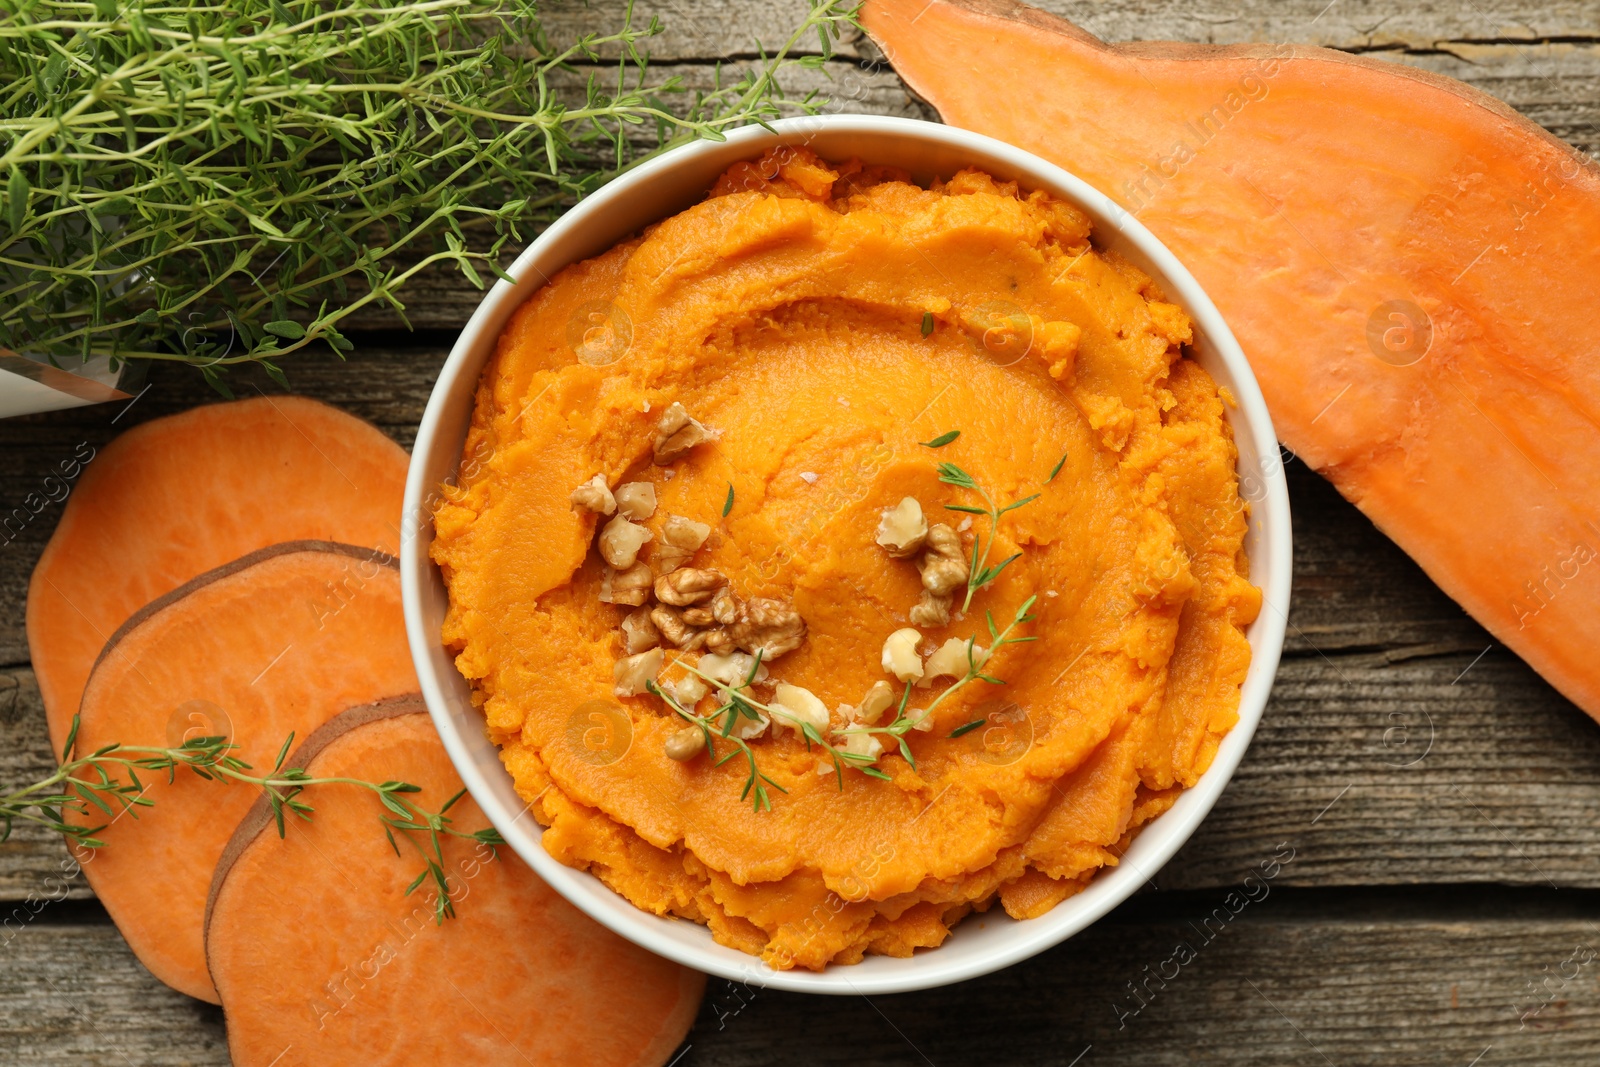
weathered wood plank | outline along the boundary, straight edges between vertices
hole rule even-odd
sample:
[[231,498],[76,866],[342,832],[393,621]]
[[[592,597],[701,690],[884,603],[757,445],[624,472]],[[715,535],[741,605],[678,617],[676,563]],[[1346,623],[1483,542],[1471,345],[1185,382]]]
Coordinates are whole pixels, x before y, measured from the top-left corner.
[[[1112,4],[1097,0],[1032,0],[1033,5],[1058,14],[1106,40],[1169,39],[1223,44],[1245,41],[1297,41],[1342,49],[1403,48],[1426,51],[1464,42],[1512,41],[1529,44],[1555,39],[1595,41],[1600,35],[1593,7],[1582,0],[1484,0],[1456,5],[1417,0],[1197,0],[1181,3],[1158,0]],[[660,18],[664,32],[648,41],[651,54],[664,61],[707,60],[755,53],[758,45],[770,53],[784,42],[804,18],[806,6],[798,0],[643,0],[635,5],[635,27],[644,28],[652,15]],[[627,0],[596,0],[592,4],[558,3],[546,9],[545,23],[555,41],[568,40],[586,32],[610,33],[620,26]],[[816,42],[802,42],[812,52]]]
[[[1581,1063],[1600,1056],[1600,1011],[1596,1007],[1599,935],[1587,911],[1532,897],[1499,894],[1467,911],[1432,898],[1413,904],[1376,894],[1329,908],[1326,893],[1299,897],[1257,877],[1248,896],[1219,893],[1138,899],[1064,945],[1001,973],[951,987],[900,996],[817,998],[753,989],[714,979],[679,1064],[683,1067],[735,1067],[798,1062],[866,1067],[915,1063],[1051,1064],[1232,1065],[1320,1064],[1433,1065]],[[93,1064],[227,1064],[221,1013],[163,988],[138,965],[109,924],[40,923],[21,931],[6,945],[0,995],[11,1008],[0,1017],[0,1044],[14,1050],[14,1062],[47,1067]]]

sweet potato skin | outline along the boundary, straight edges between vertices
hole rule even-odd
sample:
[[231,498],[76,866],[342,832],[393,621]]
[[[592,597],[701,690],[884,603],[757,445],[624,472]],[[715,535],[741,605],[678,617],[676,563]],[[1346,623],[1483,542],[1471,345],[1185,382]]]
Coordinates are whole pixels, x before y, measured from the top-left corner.
[[1590,505],[1600,494],[1600,362],[1592,358],[1593,278],[1600,274],[1600,166],[1486,94],[1447,78],[1376,60],[1298,45],[1220,47],[1169,43],[1106,44],[1059,18],[1006,0],[868,0],[861,19],[902,77],[950,123],[1010,141],[1061,165],[1107,192],[1160,237],[1208,290],[1250,357],[1284,442],[1398,542],[1449,595],[1589,714],[1600,718],[1600,675],[1592,651],[1600,637],[1600,523]]
[[[85,687],[77,751],[89,753],[109,744],[175,747],[189,737],[225,734],[239,747],[234,754],[259,769],[271,767],[286,736],[306,735],[346,707],[415,690],[416,682],[403,627],[398,574],[394,559],[368,549],[324,542],[294,542],[264,549],[192,580],[135,615],[109,642]],[[157,978],[192,997],[217,1002],[203,957],[202,933],[207,886],[228,838],[257,795],[249,785],[207,782],[184,770],[171,781],[145,774],[152,807],[114,820],[96,835],[106,843],[83,864],[86,877],[137,955]]]
[[[230,1053],[236,1067],[379,1067],[413,1063],[592,1064],[601,1067],[661,1067],[693,1023],[705,977],[657,957],[606,931],[556,894],[506,848],[496,860],[486,846],[448,838],[443,849],[458,914],[438,926],[426,891],[404,892],[422,861],[404,841],[398,857],[384,840],[378,802],[367,793],[323,787],[311,823],[294,822],[280,841],[265,803],[258,803],[235,834],[213,880],[207,924],[207,954],[227,1015]],[[347,711],[311,736],[291,760],[317,775],[406,780],[423,788],[412,800],[435,810],[461,785],[418,697]],[[448,812],[458,828],[475,829],[487,823],[470,797],[462,797]]]
[[141,607],[198,575],[267,545],[301,539],[331,540],[394,552],[398,550],[402,491],[408,461],[405,451],[372,425],[309,397],[279,396],[208,405],[145,423],[119,436],[92,458],[65,504],[59,524],[33,572],[27,596],[26,623],[30,653],[56,748],[64,742],[92,665],[116,627]]

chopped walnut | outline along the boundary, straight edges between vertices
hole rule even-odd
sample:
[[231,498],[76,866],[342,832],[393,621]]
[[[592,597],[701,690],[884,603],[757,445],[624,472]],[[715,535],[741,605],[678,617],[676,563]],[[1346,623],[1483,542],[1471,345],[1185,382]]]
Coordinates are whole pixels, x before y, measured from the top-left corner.
[[871,686],[859,705],[855,709],[852,718],[866,724],[876,724],[887,710],[895,705],[896,701],[893,689],[886,681],[878,680]]
[[929,656],[924,666],[924,672],[919,684],[925,686],[937,678],[945,677],[956,678],[964,677],[973,663],[981,670],[988,657],[988,651],[980,645],[972,644],[970,663],[968,652],[969,639],[952,637]]
[[909,617],[912,624],[919,627],[934,627],[948,624],[951,616],[952,596],[939,596],[923,589],[918,604],[911,609]]
[[807,625],[788,601],[769,598],[755,597],[746,602],[730,632],[736,645],[750,653],[761,652],[765,660],[772,660],[798,647],[803,642]]
[[707,683],[695,674],[686,674],[670,687],[674,696],[681,705],[687,709],[693,708],[708,691]]
[[928,526],[920,504],[914,497],[906,496],[894,507],[883,509],[876,535],[876,542],[895,558],[909,558],[922,548],[928,535]]
[[664,652],[659,648],[618,659],[614,665],[614,693],[618,696],[632,696],[646,691],[647,683],[653,680],[660,671],[664,658]]
[[655,487],[651,482],[630,482],[620,485],[615,492],[615,500],[617,509],[630,520],[641,521],[652,517],[657,505]]
[[760,736],[765,733],[771,722],[765,713],[758,713],[757,719],[752,720],[741,715],[737,723],[732,730],[733,735],[743,740],[749,740]]
[[743,610],[743,603],[730,586],[723,586],[714,594],[710,605],[710,609],[715,622],[725,626],[735,624]]
[[599,599],[603,602],[636,607],[644,605],[651,592],[653,578],[649,566],[642,562],[637,562],[632,566],[620,571],[608,566],[603,569]]
[[645,651],[658,645],[660,640],[660,634],[651,619],[649,610],[641,608],[625,617],[621,625],[624,637],[624,646],[629,655]]
[[705,747],[705,732],[700,726],[688,725],[670,736],[664,744],[665,754],[674,761],[686,762],[696,757]]
[[764,661],[759,667],[754,656],[739,652],[728,654],[707,654],[700,658],[697,669],[723,686],[732,687],[742,685],[747,678],[757,683],[767,680],[768,674]]
[[607,484],[604,474],[596,474],[592,479],[574,489],[570,495],[570,501],[576,507],[581,507],[593,512],[604,515],[610,515],[617,509],[617,502]]
[[726,584],[727,580],[720,572],[708,569],[680,568],[656,579],[654,585],[655,596],[664,604],[676,607],[684,607],[699,604],[710,599],[715,591]]
[[716,621],[710,608],[704,607],[689,607],[682,610],[681,616],[684,622],[692,626],[703,627],[712,625]]
[[679,612],[670,606],[658,605],[650,610],[650,619],[664,642],[683,650],[696,650],[703,645],[705,638],[704,632],[686,623]]
[[820,732],[828,729],[830,718],[826,705],[810,691],[804,688],[779,681],[776,686],[774,697],[768,704],[774,709],[777,726],[790,728],[797,734],[803,736],[802,724],[809,725]]
[[892,633],[884,642],[881,658],[882,668],[903,682],[921,679],[923,672],[922,661],[916,647],[922,636],[915,628],[903,628]]
[[666,409],[657,425],[657,431],[653,446],[654,462],[658,465],[665,465],[679,458],[698,445],[717,436],[716,432],[711,431],[689,415],[680,403],[674,402]]
[[726,626],[716,626],[705,630],[705,648],[710,652],[723,655],[731,654],[736,650],[737,646],[731,633]]
[[709,537],[712,527],[678,515],[670,515],[663,527],[661,541],[653,551],[651,559],[652,568],[658,576],[666,574],[684,565]]
[[883,752],[883,745],[874,735],[867,733],[857,733],[851,732],[838,735],[843,738],[843,744],[839,747],[846,753],[865,756],[874,760]]
[[937,596],[946,596],[969,581],[969,566],[959,535],[947,524],[937,523],[929,527],[923,561],[919,565],[924,588]]
[[599,539],[599,549],[606,562],[615,568],[625,569],[635,565],[640,548],[654,536],[644,527],[631,522],[623,515],[617,515],[608,522],[601,532]]

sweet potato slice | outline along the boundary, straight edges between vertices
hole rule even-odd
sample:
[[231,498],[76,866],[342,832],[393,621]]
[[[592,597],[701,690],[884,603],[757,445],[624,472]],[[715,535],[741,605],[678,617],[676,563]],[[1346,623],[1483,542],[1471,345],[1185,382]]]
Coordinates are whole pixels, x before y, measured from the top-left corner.
[[[302,541],[262,549],[192,580],[138,612],[111,638],[90,676],[83,697],[77,752],[90,753],[106,745],[175,746],[195,736],[227,735],[239,748],[234,754],[261,770],[269,769],[291,731],[302,738],[348,707],[414,691],[417,685],[404,632],[398,571],[392,557],[354,546]],[[213,869],[227,842],[259,792],[248,784],[208,782],[180,769],[174,781],[143,775],[152,807],[115,818],[97,836],[106,843],[83,865],[87,878],[137,956],[156,977],[183,993],[216,1002],[203,954],[203,912]]]
[[[559,896],[504,847],[496,860],[487,845],[447,837],[442,848],[457,915],[437,925],[428,888],[405,892],[422,863],[417,851],[401,840],[398,857],[384,837],[381,803],[368,792],[344,786],[323,786],[305,797],[317,808],[310,822],[291,821],[280,839],[264,801],[256,806],[231,840],[212,884],[206,931],[207,957],[226,1012],[230,1052],[235,1067],[382,1067],[386,1065],[470,1063],[475,1065],[584,1064],[590,1067],[660,1067],[690,1028],[703,990],[704,976],[655,956],[604,929]],[[420,702],[398,701],[344,713],[310,737],[290,761],[317,776],[406,781],[423,788],[408,798],[418,807],[437,812],[462,786]],[[488,824],[471,798],[463,797],[447,812],[456,827],[470,832]]]
[[1283,439],[1419,562],[1440,587],[1589,714],[1600,717],[1600,510],[1600,361],[1592,357],[1596,277],[1600,277],[1600,165],[1476,89],[1430,73],[1318,48],[1282,45],[1222,47],[1148,42],[1111,46],[1056,17],[1006,0],[867,0],[861,19],[905,81],[950,123],[1000,138],[1058,163],[1111,195],[1162,239],[1208,290],[1249,356]]
[[397,552],[407,453],[373,426],[323,403],[285,395],[210,405],[142,424],[115,439],[87,464],[33,573],[27,597],[26,624],[30,653],[56,747],[64,742],[92,664],[114,630],[139,608],[196,576],[267,545],[301,539],[322,539]]

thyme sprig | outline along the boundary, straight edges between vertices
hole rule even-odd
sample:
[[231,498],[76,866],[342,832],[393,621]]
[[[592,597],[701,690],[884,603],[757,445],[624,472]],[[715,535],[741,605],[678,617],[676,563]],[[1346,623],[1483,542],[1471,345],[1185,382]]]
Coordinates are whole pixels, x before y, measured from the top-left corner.
[[[907,734],[929,719],[943,703],[970,683],[980,680],[993,685],[1004,685],[1006,681],[986,673],[976,654],[976,635],[967,638],[966,647],[968,668],[965,674],[935,696],[926,709],[908,709],[913,683],[907,682],[894,720],[883,726],[856,726],[847,728],[844,733],[877,733],[889,736],[897,742],[900,753],[915,771],[916,763],[907,740]],[[992,643],[984,656],[984,664],[1002,647],[1038,640],[1036,635],[1013,636],[1013,630],[1036,619],[1031,610],[1038,597],[1030,595],[1016,610],[1010,622],[1002,629],[997,628],[992,612],[985,610],[985,619]],[[968,723],[950,736],[958,736],[981,724],[981,720],[977,723]]]
[[939,465],[938,474],[940,482],[977,493],[984,502],[985,507],[957,504],[945,504],[946,509],[970,514],[987,516],[990,523],[989,538],[975,536],[970,564],[966,595],[961,610],[967,610],[976,591],[993,582],[1006,567],[1022,555],[1020,550],[990,568],[986,563],[998,532],[1000,517],[1039,498],[1037,493],[998,507],[990,494],[967,472],[953,463],[946,462]]
[[[239,783],[259,788],[268,800],[279,836],[286,834],[286,813],[310,822],[315,808],[301,798],[309,788],[343,784],[372,792],[387,811],[380,819],[389,844],[400,856],[396,830],[415,848],[424,861],[424,869],[406,889],[408,895],[427,881],[436,888],[435,917],[437,923],[455,915],[442,849],[445,836],[475,841],[494,848],[505,841],[492,827],[470,832],[456,829],[447,813],[465,793],[464,789],[448,799],[437,812],[425,810],[405,797],[422,791],[419,786],[401,781],[372,782],[348,777],[313,777],[303,769],[285,766],[295,736],[286,738],[269,773],[258,774],[250,764],[232,754],[238,748],[223,736],[195,737],[176,747],[132,746],[112,743],[84,756],[77,753],[79,722],[76,716],[56,771],[36,782],[0,796],[0,843],[8,839],[16,822],[34,824],[63,834],[79,847],[93,849],[106,846],[98,834],[123,814],[137,819],[140,810],[156,805],[141,774],[174,782],[182,770],[218,784]],[[88,821],[103,815],[107,821],[97,825],[69,820],[68,815]]]
[[0,346],[53,360],[150,358],[190,362],[224,393],[223,367],[254,360],[281,382],[279,357],[319,341],[347,351],[342,323],[369,304],[404,314],[403,290],[430,266],[453,267],[477,288],[501,270],[508,246],[625,168],[681,143],[819,107],[812,95],[790,96],[779,81],[796,69],[820,69],[857,4],[852,0],[816,0],[789,39],[734,78],[692,94],[678,77],[654,77],[645,47],[662,23],[634,24],[630,3],[616,31],[553,44],[532,0],[29,0],[7,5],[0,26]]

